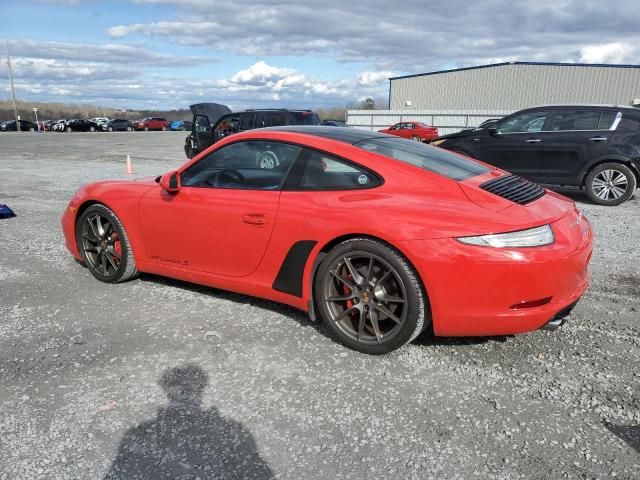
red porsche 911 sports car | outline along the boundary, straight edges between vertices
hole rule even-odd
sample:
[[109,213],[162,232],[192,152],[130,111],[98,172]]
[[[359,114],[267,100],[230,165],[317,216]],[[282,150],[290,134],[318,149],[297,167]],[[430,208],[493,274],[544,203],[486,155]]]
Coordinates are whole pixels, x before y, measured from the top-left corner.
[[89,184],[76,193],[61,219],[68,250],[102,282],[119,282],[147,272],[286,303],[308,312],[312,319],[320,317],[339,341],[356,350],[377,355],[399,348],[427,329],[440,336],[478,336],[510,334],[559,326],[586,289],[593,241],[591,227],[572,201],[524,179],[463,156],[431,146],[383,134],[347,128],[290,126],[252,130],[223,139],[176,170],[156,178],[128,181],[106,181]]

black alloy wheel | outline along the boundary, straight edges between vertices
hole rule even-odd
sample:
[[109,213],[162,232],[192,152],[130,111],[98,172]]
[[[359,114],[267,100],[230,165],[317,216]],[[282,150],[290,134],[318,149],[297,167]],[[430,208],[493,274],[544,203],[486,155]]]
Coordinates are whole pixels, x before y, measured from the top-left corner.
[[134,277],[137,273],[134,259],[130,245],[124,229],[119,220],[112,211],[103,205],[95,204],[88,208],[78,219],[76,225],[76,234],[78,249],[84,263],[96,278],[107,283],[115,283],[125,281]]
[[390,352],[411,341],[429,325],[426,296],[415,271],[401,254],[383,243],[363,238],[345,241],[332,249],[319,267],[315,283],[315,297],[321,317],[341,342],[353,349],[370,354],[381,354]]

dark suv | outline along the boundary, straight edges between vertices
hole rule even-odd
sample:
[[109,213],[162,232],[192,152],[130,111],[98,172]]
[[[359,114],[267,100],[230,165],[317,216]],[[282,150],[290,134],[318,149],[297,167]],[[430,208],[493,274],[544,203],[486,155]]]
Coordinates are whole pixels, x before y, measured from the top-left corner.
[[205,105],[223,107],[216,104],[198,104],[190,107],[194,115],[192,131],[185,141],[185,152],[188,158],[191,158],[204,150],[222,138],[238,132],[265,127],[291,125],[321,125],[320,117],[314,112],[310,110],[264,109],[254,109],[241,112],[229,113],[218,115],[218,109],[213,109],[216,114],[207,114],[206,109],[201,108]]
[[481,160],[539,183],[582,187],[593,202],[603,205],[618,205],[629,199],[633,194],[640,180],[640,110],[632,107],[577,105],[561,105],[532,108],[520,111],[501,119],[492,125],[441,137],[431,144]]

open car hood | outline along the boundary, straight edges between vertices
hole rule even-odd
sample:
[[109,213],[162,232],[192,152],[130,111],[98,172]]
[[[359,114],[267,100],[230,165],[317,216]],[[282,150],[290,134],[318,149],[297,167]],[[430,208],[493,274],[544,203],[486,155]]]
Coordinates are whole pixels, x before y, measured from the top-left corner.
[[200,103],[191,105],[190,104],[190,108],[194,116],[199,115],[206,116],[209,120],[209,125],[214,125],[222,116],[233,112],[225,105],[214,103]]

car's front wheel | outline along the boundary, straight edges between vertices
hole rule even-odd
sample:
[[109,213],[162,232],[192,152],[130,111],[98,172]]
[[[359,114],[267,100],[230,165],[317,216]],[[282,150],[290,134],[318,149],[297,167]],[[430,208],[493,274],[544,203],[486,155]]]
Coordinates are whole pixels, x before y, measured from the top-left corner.
[[132,250],[124,228],[117,216],[106,206],[100,204],[96,204],[89,207],[78,219],[76,223],[76,236],[78,249],[83,261],[93,275],[98,279],[107,283],[114,283],[126,281],[136,276],[137,272]]
[[89,130],[90,132],[94,132],[96,131],[95,127],[91,126]]
[[72,132],[72,128],[70,127],[66,127],[66,132]]
[[610,162],[599,165],[590,172],[586,178],[585,187],[587,195],[593,202],[601,205],[612,206],[618,205],[626,201],[633,195],[637,185],[636,178],[630,168],[623,164]]
[[413,135],[412,137],[411,135],[411,140],[418,142],[421,142],[422,141],[420,137],[417,135]]
[[430,323],[428,302],[417,274],[413,268],[399,252],[381,242],[364,238],[346,240],[332,249],[319,266],[314,287],[315,300],[321,317],[340,342],[353,349],[368,354],[384,354],[399,348],[419,335]]

